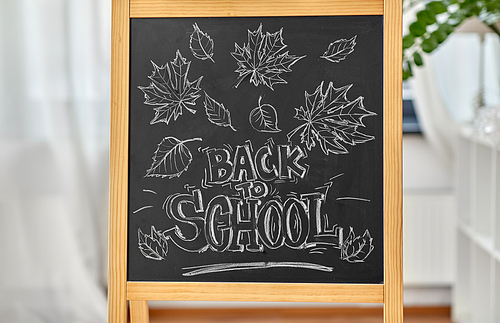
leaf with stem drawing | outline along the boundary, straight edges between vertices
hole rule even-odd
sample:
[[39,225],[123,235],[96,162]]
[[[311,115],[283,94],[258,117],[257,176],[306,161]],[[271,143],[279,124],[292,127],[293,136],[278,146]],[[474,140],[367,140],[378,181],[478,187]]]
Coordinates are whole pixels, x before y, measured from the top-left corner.
[[320,57],[335,63],[339,63],[340,61],[345,59],[349,54],[353,52],[356,44],[355,40],[357,36],[353,36],[350,40],[344,39],[339,39],[334,42],[330,43],[328,48],[325,53]]
[[204,100],[205,111],[210,122],[216,125],[224,127],[228,127],[234,131],[237,130],[232,126],[231,122],[231,118],[230,111],[225,108],[223,104],[218,102],[212,98],[205,92],[205,102]]
[[153,162],[151,166],[147,171],[145,177],[158,177],[170,179],[176,177],[180,177],[183,172],[187,170],[193,158],[189,149],[185,144],[191,141],[201,141],[201,138],[193,138],[182,141],[174,137],[169,136],[164,138],[158,145],[153,157]]
[[282,131],[278,127],[278,118],[277,113],[275,109],[272,105],[268,104],[261,104],[262,96],[259,96],[258,106],[253,109],[250,113],[249,117],[249,121],[252,127],[257,131],[261,132],[276,133]]
[[196,22],[193,26],[194,30],[190,37],[190,42],[189,46],[194,57],[201,60],[205,60],[209,59],[215,63],[213,57],[214,43],[212,39],[208,34],[201,31]]

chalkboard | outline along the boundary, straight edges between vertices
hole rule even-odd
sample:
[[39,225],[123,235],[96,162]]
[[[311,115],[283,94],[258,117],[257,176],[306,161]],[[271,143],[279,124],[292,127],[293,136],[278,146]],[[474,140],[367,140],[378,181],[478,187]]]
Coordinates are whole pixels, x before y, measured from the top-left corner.
[[151,18],[131,19],[130,32],[129,167],[128,240],[128,281],[264,282],[383,283],[383,16],[332,16],[325,17]]

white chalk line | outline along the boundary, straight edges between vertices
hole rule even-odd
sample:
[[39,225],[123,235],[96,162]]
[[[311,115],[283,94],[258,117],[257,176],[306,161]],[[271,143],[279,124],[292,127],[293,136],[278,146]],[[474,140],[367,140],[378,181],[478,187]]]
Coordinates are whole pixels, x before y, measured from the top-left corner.
[[369,199],[353,197],[339,197],[335,199],[338,200],[357,200],[361,201],[370,202],[371,200]]
[[334,268],[321,265],[311,263],[297,262],[248,262],[246,263],[228,263],[205,265],[200,266],[188,267],[183,268],[183,270],[193,270],[183,274],[183,276],[193,276],[212,273],[243,270],[258,269],[281,268],[298,268],[309,269],[327,272],[332,272]]
[[150,206],[145,206],[138,209],[134,211],[133,210],[133,214],[137,213],[145,209],[151,208],[154,206],[148,205]]

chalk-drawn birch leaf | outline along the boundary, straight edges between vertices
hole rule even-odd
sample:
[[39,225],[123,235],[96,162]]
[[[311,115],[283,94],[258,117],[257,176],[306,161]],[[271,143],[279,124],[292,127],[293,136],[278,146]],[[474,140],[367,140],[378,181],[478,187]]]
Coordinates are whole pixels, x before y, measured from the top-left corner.
[[166,239],[156,230],[154,226],[151,226],[151,235],[144,234],[140,228],[138,230],[138,243],[139,249],[143,255],[147,258],[155,260],[162,260],[166,257],[168,250],[168,245]]
[[225,108],[223,104],[218,102],[212,98],[205,92],[205,102],[204,100],[205,111],[209,121],[214,124],[219,126],[232,128],[233,132],[237,130],[232,126],[231,122],[231,118],[230,111]]
[[249,115],[249,121],[252,127],[257,131],[261,132],[276,133],[282,131],[278,127],[278,118],[277,113],[275,109],[272,105],[268,104],[261,104],[261,96],[258,103],[259,105],[252,110]]
[[166,177],[170,179],[175,177],[179,177],[188,167],[192,161],[192,155],[189,149],[185,144],[190,141],[201,141],[201,138],[195,138],[182,141],[174,137],[169,136],[164,138],[159,144],[152,158],[153,162],[145,177],[159,177],[164,178]]
[[262,30],[262,24],[258,29],[252,32],[248,30],[247,41],[249,42],[240,46],[235,42],[235,51],[230,53],[237,62],[238,68],[234,71],[239,74],[236,83],[233,87],[237,88],[242,81],[248,77],[250,78],[250,82],[256,86],[263,84],[274,90],[273,86],[280,83],[284,84],[288,83],[280,75],[285,72],[291,72],[291,66],[306,56],[300,56],[290,55],[289,52],[284,50],[287,46],[284,42],[282,35],[283,28],[273,33],[266,32],[265,36]]
[[203,60],[209,59],[215,63],[213,57],[214,43],[212,39],[208,34],[201,31],[196,22],[193,26],[194,30],[190,37],[190,44],[189,46],[194,57],[198,59]]
[[323,81],[312,94],[305,92],[305,105],[295,109],[296,113],[294,117],[304,123],[288,133],[287,137],[291,141],[295,134],[300,133],[300,141],[310,150],[318,144],[326,156],[330,153],[337,154],[345,154],[349,152],[344,144],[354,146],[374,139],[376,137],[359,132],[359,128],[364,127],[363,118],[367,116],[373,116],[377,114],[366,109],[363,104],[363,97],[359,97],[353,101],[349,101],[347,94],[352,85],[350,84],[336,89],[331,81],[323,94]]
[[353,52],[356,44],[355,40],[357,36],[353,36],[350,40],[344,39],[340,39],[330,43],[328,48],[325,53],[320,57],[335,63],[339,63],[340,61],[345,59],[349,54]]
[[341,252],[341,259],[353,263],[363,262],[369,255],[373,251],[374,247],[372,243],[373,239],[367,229],[362,236],[355,236],[354,232],[351,226],[350,231],[348,237],[344,241],[342,245]]
[[175,60],[160,67],[151,61],[154,69],[151,75],[148,78],[152,81],[148,87],[137,86],[144,94],[145,104],[154,106],[155,115],[150,124],[162,122],[167,124],[173,119],[175,121],[182,114],[184,109],[194,114],[197,111],[187,106],[195,106],[197,100],[200,96],[199,92],[201,89],[199,86],[203,76],[190,83],[188,79],[188,75],[191,62],[188,62],[177,49]]

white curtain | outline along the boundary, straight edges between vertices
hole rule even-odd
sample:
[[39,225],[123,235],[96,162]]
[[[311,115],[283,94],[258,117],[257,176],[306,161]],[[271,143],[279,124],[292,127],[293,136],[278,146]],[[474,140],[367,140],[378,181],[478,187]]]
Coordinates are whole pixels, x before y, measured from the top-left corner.
[[[417,68],[410,83],[413,90],[415,103],[418,116],[423,128],[424,134],[436,151],[449,166],[453,165],[455,143],[460,127],[471,124],[474,117],[474,108],[477,103],[480,86],[480,37],[476,34],[462,34],[458,33],[452,35],[434,54],[425,56],[425,68]],[[485,106],[500,106],[500,38],[495,34],[486,34],[484,44],[484,96]]]
[[88,322],[106,322],[106,263],[109,130],[110,0],[1,0],[0,8],[0,322]]
[[[461,127],[465,125],[470,125],[474,116],[474,108],[480,88],[480,38],[478,34],[470,33],[452,33],[446,41],[435,51],[429,55],[423,55],[425,66],[414,69],[414,76],[410,80],[417,116],[422,127],[424,135],[444,163],[452,170],[455,156],[455,143]],[[484,97],[486,106],[500,106],[500,39],[495,33],[485,34],[484,49]],[[415,20],[416,12],[422,7],[416,7],[405,15],[404,31],[408,31],[408,25]]]

